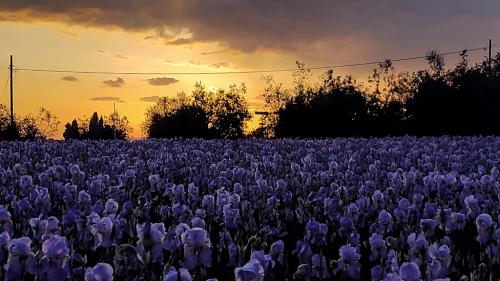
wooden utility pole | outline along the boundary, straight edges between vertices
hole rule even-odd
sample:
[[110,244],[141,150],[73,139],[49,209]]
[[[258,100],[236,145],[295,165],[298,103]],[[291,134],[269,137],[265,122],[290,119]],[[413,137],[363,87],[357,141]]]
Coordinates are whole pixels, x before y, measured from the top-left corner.
[[492,41],[493,40],[489,39],[489,57],[488,62],[489,70],[491,71],[492,55]]
[[491,64],[492,60],[491,55],[492,45],[492,41],[493,40],[489,39],[488,52],[488,65],[490,72],[491,70]]
[[14,56],[10,55],[10,68],[9,66],[10,74],[10,115],[11,121],[10,119],[11,129],[14,129],[14,118],[13,99],[13,57]]

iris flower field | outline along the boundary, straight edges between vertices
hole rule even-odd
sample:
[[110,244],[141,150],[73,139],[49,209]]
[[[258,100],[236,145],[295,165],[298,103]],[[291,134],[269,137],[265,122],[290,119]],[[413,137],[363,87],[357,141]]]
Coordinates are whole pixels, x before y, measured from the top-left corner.
[[199,281],[318,280],[432,281],[443,280],[500,280],[500,137],[450,137],[351,138],[316,140],[189,140],[0,142],[0,280],[83,280],[92,281],[129,280]]

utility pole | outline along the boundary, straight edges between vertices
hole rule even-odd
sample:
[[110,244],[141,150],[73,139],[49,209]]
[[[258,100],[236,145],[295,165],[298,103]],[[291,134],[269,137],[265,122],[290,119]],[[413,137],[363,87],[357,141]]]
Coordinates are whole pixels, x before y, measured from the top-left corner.
[[488,63],[490,73],[491,71],[491,67],[492,59],[491,54],[492,56],[492,41],[493,40],[489,39],[489,56]]
[[11,129],[14,130],[14,118],[13,99],[13,57],[14,56],[10,55],[10,68],[9,66],[10,74],[10,119]]

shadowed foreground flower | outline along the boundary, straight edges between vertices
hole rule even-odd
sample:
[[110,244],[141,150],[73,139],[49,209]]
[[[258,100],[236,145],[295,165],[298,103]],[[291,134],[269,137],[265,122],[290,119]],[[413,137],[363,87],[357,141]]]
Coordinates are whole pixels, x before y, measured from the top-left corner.
[[[137,235],[139,239],[137,243],[137,250],[140,255],[145,256],[146,251],[150,251],[149,260],[147,261],[162,263],[163,261],[163,244],[166,236],[166,232],[165,228],[164,223],[154,223],[150,224],[148,230],[146,223],[142,224],[137,224],[136,227]],[[146,236],[147,232],[149,233],[149,236]],[[146,244],[149,246],[146,250]],[[144,241],[146,237],[148,240]]]
[[236,281],[259,281],[264,274],[264,269],[261,264],[257,259],[252,259],[242,267],[237,267],[234,271]]
[[112,236],[112,232],[114,225],[112,220],[108,217],[104,217],[100,219],[96,218],[95,220],[95,224],[91,226],[91,231],[94,236],[95,242],[95,248],[100,247],[107,248],[112,247],[115,243]]
[[70,274],[69,261],[70,259],[68,255],[69,251],[66,238],[56,235],[51,235],[48,239],[43,242],[42,247],[43,256],[40,265],[40,270],[41,280],[55,280],[53,281],[62,280],[66,280],[67,277],[68,279]]
[[358,250],[350,245],[343,245],[339,250],[340,258],[336,264],[335,269],[334,267],[333,272],[336,276],[340,272],[345,278],[358,279],[360,278],[360,269],[359,260],[362,256],[356,251]]
[[31,250],[31,240],[27,237],[20,237],[22,238],[12,239],[8,245],[9,255],[7,263],[4,267],[5,271],[5,280],[23,280],[28,274],[35,275],[36,271],[36,262],[34,253]]
[[167,273],[164,275],[163,280],[164,281],[192,281],[192,278],[190,274],[186,268],[181,268],[178,270],[177,271],[174,267],[170,267]]
[[12,234],[13,223],[12,222],[10,218],[11,218],[11,214],[10,213],[5,207],[1,206],[0,207],[0,230],[5,231],[6,231],[10,234]]
[[181,240],[184,245],[184,265],[187,269],[191,270],[201,265],[208,267],[211,267],[211,244],[209,239],[207,236],[207,231],[201,228],[196,227],[187,230],[181,234]]
[[318,254],[316,254],[312,256],[311,261],[312,266],[311,271],[313,277],[323,279],[327,279],[330,275],[329,273],[325,256],[321,256]]
[[401,267],[400,270],[400,278],[404,281],[418,281],[420,278],[420,272],[419,268],[417,264],[413,262],[404,262]]
[[478,234],[476,238],[476,239],[480,244],[484,244],[488,242],[490,238],[490,234],[489,230],[492,225],[493,225],[493,221],[491,216],[487,214],[480,214],[476,219],[476,221],[475,221]]
[[306,264],[300,264],[297,269],[293,275],[294,280],[309,280],[311,273],[310,265]]
[[110,264],[104,263],[98,263],[97,265],[92,268],[87,268],[85,272],[85,281],[112,281],[113,279],[113,269]]
[[339,253],[340,253],[340,257],[343,261],[348,262],[357,261],[359,260],[361,256],[360,255],[355,248],[349,245],[345,245],[341,247]]
[[279,241],[274,242],[271,246],[269,254],[272,259],[282,264],[284,263],[283,257],[284,247],[284,242],[281,240],[277,240]]

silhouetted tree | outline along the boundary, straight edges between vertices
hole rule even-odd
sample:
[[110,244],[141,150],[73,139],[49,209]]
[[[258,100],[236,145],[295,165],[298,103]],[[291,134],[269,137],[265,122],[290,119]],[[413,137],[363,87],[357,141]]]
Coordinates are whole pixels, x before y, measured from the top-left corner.
[[38,112],[38,114],[36,120],[37,126],[41,134],[45,139],[49,138],[53,138],[57,132],[60,125],[61,124],[57,117],[50,111],[43,107],[41,107]]
[[204,111],[200,107],[192,105],[184,105],[171,114],[162,116],[159,115],[155,115],[149,129],[149,137],[154,138],[169,138],[178,137],[191,138],[195,137],[202,138],[209,137],[208,120]]
[[[132,130],[129,125],[128,119],[125,117],[120,117],[117,113],[113,113],[105,120],[103,116],[99,116],[97,112],[94,112],[90,119],[84,123],[88,124],[88,128],[80,127],[80,134],[82,139],[99,140],[104,140],[119,139],[126,139],[129,135]],[[74,120],[77,126],[76,120]]]
[[365,126],[365,134],[372,136],[401,135],[407,132],[407,124],[405,114],[405,106],[408,99],[410,91],[415,86],[414,79],[414,75],[407,72],[396,73],[396,72],[391,60],[387,59],[378,65],[380,66],[374,69],[372,74],[368,80],[371,86],[370,90],[365,93],[370,101],[369,112],[370,117]]
[[408,134],[421,135],[475,135],[479,134],[500,135],[500,58],[500,54],[496,55],[490,68],[486,60],[474,66],[469,66],[466,50],[460,54],[461,59],[454,69],[446,70],[444,58],[436,51],[430,51],[426,57],[430,68],[413,73],[405,72],[396,73],[391,61],[387,59],[378,66],[370,77],[368,87],[359,84],[349,77],[333,77],[333,70],[324,73],[322,85],[313,88],[308,81],[309,73],[302,64],[298,64],[298,71],[294,75],[295,85],[293,90],[284,89],[270,77],[265,77],[266,85],[264,96],[269,114],[263,118],[262,132],[271,129],[275,137],[323,137],[346,136],[379,136]]
[[10,121],[9,112],[6,106],[2,104],[0,104],[0,140],[4,140],[8,139],[8,132]]
[[81,136],[85,139],[99,139],[99,131],[103,130],[101,129],[103,128],[99,127],[99,117],[97,113],[98,112],[94,112],[90,119],[88,123],[88,130]]
[[181,137],[190,138],[194,137],[203,138],[236,138],[243,137],[244,127],[245,121],[249,119],[250,115],[244,95],[247,87],[243,84],[239,86],[231,85],[228,91],[220,90],[216,92],[207,92],[204,86],[200,83],[196,83],[195,88],[190,96],[182,92],[174,98],[163,97],[154,105],[147,109],[145,121],[143,125],[143,129],[150,138],[164,138]]
[[65,128],[65,132],[64,130],[63,137],[66,139],[64,140],[77,139],[81,139],[80,129],[79,129],[77,120],[75,119],[70,123],[66,123]]
[[13,128],[10,124],[10,113],[4,105],[0,105],[0,139],[3,140],[18,140],[16,139],[24,140],[47,139],[53,137],[57,131],[60,123],[55,115],[54,115],[48,110],[44,108],[40,108],[36,116],[29,114],[22,116],[15,115],[14,126]]
[[11,126],[10,119],[10,112],[8,108],[4,105],[0,103],[0,140],[12,140],[19,139],[19,134],[16,123],[14,123],[14,127]]
[[[433,135],[454,134],[462,135],[479,134],[500,134],[500,126],[498,120],[500,120],[500,76],[494,74],[489,68],[486,61],[471,68],[468,64],[466,50],[461,55],[461,60],[456,67],[448,72],[444,71],[444,60],[435,53],[431,53],[427,58],[431,69],[418,72],[418,84],[412,92],[407,105],[407,113],[410,124],[410,133],[418,135]],[[495,59],[494,66],[499,62]]]
[[244,122],[248,120],[251,117],[245,97],[247,89],[245,84],[241,84],[240,86],[234,85],[230,85],[228,92],[221,89],[215,93],[215,98],[212,100],[214,109],[210,117],[211,121],[211,128],[215,133],[217,137],[230,139],[241,138],[244,134]]
[[265,115],[261,116],[261,129],[263,136],[268,137],[275,137],[275,132],[276,126],[278,122],[279,116],[278,112],[284,108],[288,102],[290,102],[292,95],[289,90],[284,88],[282,83],[277,83],[272,76],[268,75],[269,76],[262,77],[266,85],[263,92]]
[[19,134],[21,139],[26,140],[44,139],[45,137],[41,131],[37,123],[36,119],[32,116],[28,114],[19,120],[17,125],[19,129]]
[[363,125],[368,117],[368,100],[352,77],[341,78],[333,76],[331,71],[325,80],[323,85],[316,91],[310,90],[303,94],[299,94],[295,97],[282,109],[278,112],[279,117],[275,133],[277,137],[327,137],[344,136],[363,135]]
[[105,122],[107,127],[110,127],[113,132],[113,138],[119,139],[123,140],[128,138],[132,132],[133,131],[131,127],[127,117],[125,116],[121,117],[118,112],[112,112],[107,118]]

